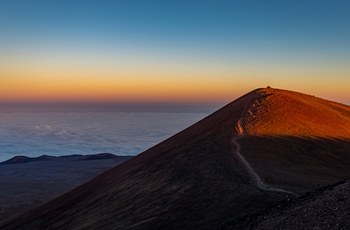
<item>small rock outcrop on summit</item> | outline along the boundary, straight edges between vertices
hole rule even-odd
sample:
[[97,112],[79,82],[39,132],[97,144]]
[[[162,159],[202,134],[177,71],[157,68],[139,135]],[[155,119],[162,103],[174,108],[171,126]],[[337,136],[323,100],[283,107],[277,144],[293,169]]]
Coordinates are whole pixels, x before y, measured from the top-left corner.
[[[294,194],[301,194],[349,178],[350,172],[350,107],[340,104],[300,93],[269,88],[255,90],[241,97],[188,128],[131,159],[99,176],[87,183],[47,203],[21,215],[6,220],[0,223],[1,229],[149,229],[212,229],[225,223],[256,212],[278,203],[287,198],[294,199]],[[233,153],[239,153],[264,186],[258,186],[238,155]]]

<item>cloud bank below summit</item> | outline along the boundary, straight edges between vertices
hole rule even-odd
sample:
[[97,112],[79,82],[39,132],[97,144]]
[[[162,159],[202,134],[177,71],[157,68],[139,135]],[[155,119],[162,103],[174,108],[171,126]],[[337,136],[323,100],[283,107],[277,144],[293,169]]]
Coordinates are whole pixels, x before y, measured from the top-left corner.
[[39,156],[44,154],[57,156],[75,154],[91,154],[104,152],[108,152],[120,155],[136,155],[185,128],[206,116],[209,113],[199,112],[181,112],[177,113],[157,112],[61,112],[45,112],[41,113],[23,112],[17,112],[13,113],[1,113],[0,126],[0,161],[6,160],[16,155],[24,155],[32,157]]

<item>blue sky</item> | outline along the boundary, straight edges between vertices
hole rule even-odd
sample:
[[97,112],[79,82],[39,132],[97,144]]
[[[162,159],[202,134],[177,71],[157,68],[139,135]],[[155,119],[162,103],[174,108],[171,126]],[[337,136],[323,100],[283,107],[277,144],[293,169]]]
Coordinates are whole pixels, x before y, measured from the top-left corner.
[[[0,0],[0,65],[20,67],[29,62],[32,69],[42,68],[38,63],[48,60],[63,62],[62,68],[68,67],[69,63],[77,63],[74,68],[87,68],[98,63],[110,63],[109,68],[141,69],[146,68],[149,76],[161,69],[162,73],[171,72],[172,84],[176,81],[187,82],[179,76],[189,72],[185,79],[202,80],[198,77],[203,73],[210,73],[206,84],[210,84],[218,78],[222,83],[216,87],[220,90],[223,85],[233,84],[232,90],[239,94],[266,84],[282,88],[287,88],[339,100],[350,100],[344,84],[350,84],[350,42],[350,1],[309,1],[284,0],[274,1],[152,1],[80,1]],[[235,94],[230,95],[227,89],[223,89],[226,93],[217,100],[227,100]],[[215,95],[215,91],[211,92],[203,85],[203,94]],[[57,70],[50,66],[50,71],[44,71],[46,75]],[[164,82],[151,79],[161,86]],[[187,97],[194,97],[188,93]],[[102,68],[107,64],[101,64]]]
[[322,45],[329,49],[335,49],[334,43],[348,47],[347,42],[350,35],[349,22],[350,3],[346,1],[208,1],[77,1],[63,1],[1,0],[0,7],[1,28],[3,35],[11,40],[28,40],[33,39],[39,41],[47,39],[73,39],[109,41],[110,43],[119,42],[146,42],[151,46],[160,43],[161,45],[172,44],[176,46],[189,45],[199,46],[206,45],[212,48],[224,49],[240,45],[253,45],[279,43],[283,41],[292,46],[307,45],[315,46]]

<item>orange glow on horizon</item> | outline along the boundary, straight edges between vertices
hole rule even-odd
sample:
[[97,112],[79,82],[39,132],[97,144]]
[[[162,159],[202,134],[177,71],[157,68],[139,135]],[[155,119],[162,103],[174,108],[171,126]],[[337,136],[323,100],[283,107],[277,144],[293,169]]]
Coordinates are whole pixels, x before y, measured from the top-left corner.
[[88,78],[74,77],[57,80],[32,76],[25,78],[11,76],[6,80],[1,80],[0,101],[96,101],[132,101],[177,102],[195,101],[218,102],[230,100],[237,92],[230,86],[221,81],[213,82],[204,80],[201,82],[195,79],[190,78],[185,81],[180,81],[170,78],[155,78],[145,76],[135,79],[131,76],[127,77],[117,77],[107,80],[96,80],[96,78]]
[[[345,71],[336,75],[345,78],[340,86],[326,75],[331,73],[290,72],[281,70],[236,68],[228,69],[197,67],[188,69],[149,68],[144,67],[137,70],[131,70],[127,68],[105,68],[98,66],[74,68],[67,66],[45,66],[41,68],[37,65],[20,63],[18,69],[13,63],[0,71],[0,101],[23,101],[34,102],[67,101],[136,102],[229,102],[242,95],[252,90],[270,85],[273,87],[297,91],[339,101],[350,101],[350,96],[347,89],[350,82]],[[316,81],[320,78],[330,79],[326,81]]]

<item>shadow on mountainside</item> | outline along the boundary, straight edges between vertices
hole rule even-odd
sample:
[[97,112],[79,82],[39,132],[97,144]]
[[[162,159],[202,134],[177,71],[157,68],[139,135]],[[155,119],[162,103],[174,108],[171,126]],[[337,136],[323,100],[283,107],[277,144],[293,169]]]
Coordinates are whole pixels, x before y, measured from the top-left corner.
[[349,229],[350,227],[349,219],[350,207],[350,180],[347,180],[323,187],[315,191],[307,193],[297,199],[288,199],[278,203],[271,207],[262,211],[253,214],[238,218],[236,220],[225,223],[218,229],[223,230],[229,230],[240,229],[244,230],[273,229],[320,229],[324,230],[335,229]]
[[346,179],[350,177],[350,139],[332,139],[312,137],[306,138],[291,136],[246,136],[238,140],[242,147],[240,152],[256,172],[266,183],[295,191],[301,193],[312,190]]

